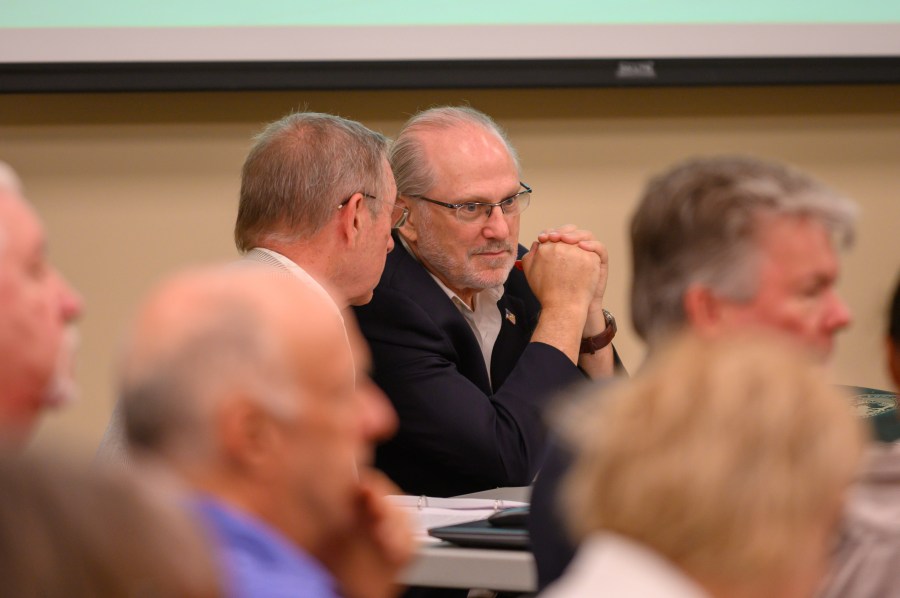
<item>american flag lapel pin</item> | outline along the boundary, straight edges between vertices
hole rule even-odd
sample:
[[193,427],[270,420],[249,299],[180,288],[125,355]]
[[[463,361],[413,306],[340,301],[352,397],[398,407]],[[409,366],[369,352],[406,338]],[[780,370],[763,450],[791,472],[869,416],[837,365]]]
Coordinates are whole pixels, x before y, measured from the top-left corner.
[[516,318],[514,314],[507,308],[505,310],[505,317],[512,325],[516,325]]

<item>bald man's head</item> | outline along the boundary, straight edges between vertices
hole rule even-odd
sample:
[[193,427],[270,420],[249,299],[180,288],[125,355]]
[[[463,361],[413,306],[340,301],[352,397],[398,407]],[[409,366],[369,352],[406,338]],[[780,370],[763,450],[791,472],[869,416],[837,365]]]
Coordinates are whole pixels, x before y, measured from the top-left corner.
[[308,550],[321,549],[336,532],[345,533],[355,526],[360,494],[357,466],[371,463],[374,442],[392,432],[397,422],[388,402],[360,368],[368,364],[368,355],[351,315],[345,321],[329,297],[320,288],[261,266],[230,266],[187,272],[163,284],[144,304],[127,339],[121,371],[121,406],[129,448],[136,457],[151,457],[174,470],[190,487],[258,516]]
[[303,404],[295,398],[323,355],[344,366],[347,387],[353,387],[352,359],[339,314],[320,292],[292,278],[274,275],[262,268],[225,266],[183,273],[163,284],[142,306],[126,342],[121,372],[122,398],[128,442],[136,449],[190,455],[213,450],[215,411],[230,400],[252,400],[274,416],[291,417]]

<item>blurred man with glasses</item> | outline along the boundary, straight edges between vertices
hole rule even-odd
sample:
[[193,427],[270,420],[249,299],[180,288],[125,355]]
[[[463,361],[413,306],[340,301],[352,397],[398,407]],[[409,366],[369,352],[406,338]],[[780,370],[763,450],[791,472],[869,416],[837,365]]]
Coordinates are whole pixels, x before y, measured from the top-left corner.
[[608,262],[606,248],[586,231],[570,226],[544,232],[527,253],[518,243],[520,216],[532,200],[532,188],[522,181],[517,156],[502,130],[486,115],[470,108],[442,107],[416,114],[401,130],[390,155],[401,201],[410,213],[394,239],[398,249],[389,256],[372,303],[356,309],[360,325],[373,350],[374,377],[396,407],[401,422],[396,437],[379,448],[375,463],[408,493],[448,496],[498,487],[528,485],[538,470],[545,440],[542,409],[554,392],[582,378],[611,376],[615,362],[611,342],[616,322],[603,307]]

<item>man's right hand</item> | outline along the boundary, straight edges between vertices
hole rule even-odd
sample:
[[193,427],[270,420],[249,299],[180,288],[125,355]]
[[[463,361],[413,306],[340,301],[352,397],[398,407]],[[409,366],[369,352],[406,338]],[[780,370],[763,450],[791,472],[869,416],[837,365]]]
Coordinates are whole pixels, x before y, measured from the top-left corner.
[[523,268],[530,287],[540,302],[543,310],[566,306],[578,311],[586,311],[594,295],[600,273],[601,260],[596,253],[584,251],[576,245],[564,243],[545,243],[541,244],[536,242],[523,259]]
[[530,286],[542,307],[539,323],[532,337],[532,341],[542,342],[556,347],[568,356],[574,363],[578,362],[579,350],[582,333],[601,273],[601,260],[597,253],[584,250],[577,245],[557,242],[535,243],[523,259],[523,269]]

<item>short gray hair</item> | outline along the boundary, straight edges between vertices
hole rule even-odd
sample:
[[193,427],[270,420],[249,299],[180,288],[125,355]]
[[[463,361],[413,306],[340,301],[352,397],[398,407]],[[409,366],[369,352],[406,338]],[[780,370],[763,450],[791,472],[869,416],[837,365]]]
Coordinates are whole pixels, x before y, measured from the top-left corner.
[[480,126],[496,135],[500,139],[519,170],[520,166],[518,155],[504,130],[489,116],[468,106],[445,106],[432,108],[421,112],[410,118],[400,131],[390,153],[390,162],[396,181],[398,193],[409,196],[424,195],[437,184],[433,170],[427,159],[419,134],[426,131],[439,131],[466,125]]
[[757,292],[754,241],[761,215],[810,217],[826,227],[840,246],[852,244],[857,209],[854,203],[801,172],[781,164],[735,155],[689,160],[650,180],[631,222],[633,269],[631,301],[633,323],[638,334],[649,344],[682,327],[685,321],[683,297],[690,284],[703,284],[735,300],[748,300]]
[[[20,197],[22,197],[23,191],[21,180],[18,176],[13,168],[6,162],[0,160],[0,193]],[[6,223],[0,221],[0,254],[4,250],[4,246],[6,239]]]
[[[243,166],[239,205],[234,234],[238,250],[245,252],[271,239],[288,242],[315,234],[329,221],[340,202],[356,192],[365,192],[380,195],[387,186],[384,169],[389,143],[387,138],[357,122],[328,114],[304,112],[290,114],[266,127],[258,136]],[[369,208],[374,214],[378,208],[371,204]]]

